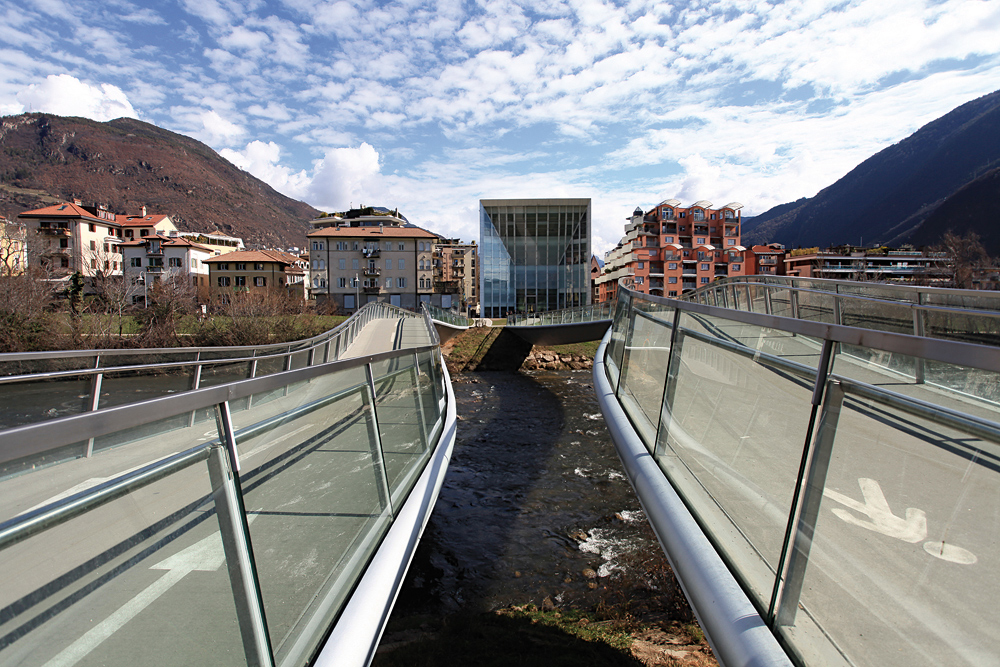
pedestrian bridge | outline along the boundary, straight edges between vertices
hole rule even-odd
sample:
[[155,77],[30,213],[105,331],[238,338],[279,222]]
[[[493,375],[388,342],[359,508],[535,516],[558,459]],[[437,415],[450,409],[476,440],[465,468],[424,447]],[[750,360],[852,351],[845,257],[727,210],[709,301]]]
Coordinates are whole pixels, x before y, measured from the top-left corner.
[[648,296],[620,287],[613,326],[603,340],[594,367],[595,384],[613,440],[650,521],[722,665],[983,665],[1000,663],[1000,630],[995,609],[1000,589],[995,573],[1000,555],[1000,298],[988,293],[759,276],[720,281],[682,301]]
[[[274,346],[0,355],[0,572],[0,663],[18,665],[366,665],[370,660],[444,476],[455,436],[454,400],[439,350],[440,340],[474,323],[430,308],[420,315],[371,303],[337,329],[310,340]],[[577,310],[512,317],[508,329],[547,344],[604,336],[594,367],[595,388],[624,467],[719,660],[724,665],[840,665],[994,664],[1000,648],[994,608],[1000,527],[1000,349],[1000,306],[990,294],[825,281],[755,277],[717,282],[682,301],[652,297],[621,288],[614,310]]]

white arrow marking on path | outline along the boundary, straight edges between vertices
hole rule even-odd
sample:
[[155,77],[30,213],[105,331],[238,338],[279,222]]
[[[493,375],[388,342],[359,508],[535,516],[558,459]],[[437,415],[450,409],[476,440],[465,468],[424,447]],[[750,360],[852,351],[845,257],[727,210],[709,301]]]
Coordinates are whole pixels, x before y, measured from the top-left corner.
[[905,519],[895,516],[892,512],[877,481],[860,477],[859,482],[865,502],[863,504],[835,491],[824,489],[825,496],[857,512],[868,516],[871,521],[866,521],[843,509],[832,509],[834,514],[847,523],[858,526],[898,539],[911,543],[918,542],[927,538],[927,524],[925,511],[914,508],[906,508]]
[[[150,569],[168,571],[164,575],[126,603],[104,620],[47,662],[43,667],[70,667],[78,662],[192,571],[214,571],[219,569],[226,560],[220,533],[216,532],[154,565]],[[247,522],[252,522],[258,515],[250,515]]]

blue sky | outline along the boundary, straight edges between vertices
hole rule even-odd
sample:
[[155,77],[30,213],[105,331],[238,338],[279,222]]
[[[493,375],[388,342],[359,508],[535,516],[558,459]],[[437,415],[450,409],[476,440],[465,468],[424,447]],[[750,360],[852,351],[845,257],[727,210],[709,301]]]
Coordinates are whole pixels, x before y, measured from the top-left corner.
[[106,120],[128,115],[197,138],[283,193],[330,212],[361,204],[398,207],[410,220],[441,234],[476,239],[479,198],[532,197],[592,197],[595,253],[613,247],[631,210],[671,198],[743,203],[747,216],[819,191],[868,157],[963,103],[1000,88],[1000,0],[749,0],[691,1],[513,0],[284,1],[168,0],[154,3],[117,0],[0,0],[0,116],[34,110]]

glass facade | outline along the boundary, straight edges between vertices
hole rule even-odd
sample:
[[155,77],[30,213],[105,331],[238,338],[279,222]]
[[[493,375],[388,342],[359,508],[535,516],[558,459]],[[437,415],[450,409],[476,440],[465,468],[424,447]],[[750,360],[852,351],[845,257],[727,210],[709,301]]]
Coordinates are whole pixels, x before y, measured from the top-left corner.
[[590,277],[591,238],[590,233],[591,199],[527,199],[523,200],[480,200],[481,243],[480,300],[483,317],[504,317],[509,312],[539,312],[586,305],[591,303]]

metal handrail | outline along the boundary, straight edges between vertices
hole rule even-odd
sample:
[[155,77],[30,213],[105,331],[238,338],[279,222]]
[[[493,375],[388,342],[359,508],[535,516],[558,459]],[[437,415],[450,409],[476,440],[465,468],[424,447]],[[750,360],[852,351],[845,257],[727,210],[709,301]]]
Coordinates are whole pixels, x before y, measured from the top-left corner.
[[[774,659],[772,642],[755,648],[745,645],[744,629],[761,627],[732,610],[746,609],[732,595],[749,602],[786,648],[800,660],[793,637],[778,630],[794,623],[796,609],[801,609],[804,576],[844,396],[853,396],[864,404],[875,404],[984,441],[986,447],[962,440],[962,455],[985,469],[994,470],[1000,461],[1000,421],[965,413],[960,406],[971,405],[964,397],[953,408],[906,395],[833,372],[838,343],[914,357],[918,363],[937,361],[957,367],[1000,373],[1000,347],[814,321],[728,308],[693,300],[668,299],[635,292],[620,283],[618,312],[595,360],[595,382],[615,444],[658,536],[722,664],[770,663]],[[750,540],[732,546],[732,554],[718,541],[724,538],[702,525],[698,540],[684,534],[691,522],[709,521],[703,516],[692,517],[683,506],[670,499],[676,488],[690,507],[688,493],[711,505],[714,497],[708,486],[700,486],[696,470],[676,461],[682,477],[694,475],[694,480],[677,485],[659,465],[661,454],[672,460],[666,449],[666,436],[699,447],[696,439],[672,416],[675,386],[681,367],[682,341],[687,337],[751,360],[812,390],[812,411],[808,421],[799,473],[790,510],[771,508],[789,514],[784,543],[776,569],[771,599],[758,599],[737,558],[742,549],[755,550]],[[727,328],[714,326],[717,321],[746,324],[760,331],[781,331],[806,338],[807,349],[815,348],[818,364],[814,367],[745,345],[727,335]],[[667,356],[657,364],[665,364],[665,378],[648,377],[641,381],[652,383],[644,401],[662,400],[659,407],[638,403],[643,385],[628,386],[633,359],[625,351],[656,350]],[[648,332],[651,325],[664,328],[658,339],[670,338],[670,344],[657,342],[654,347],[635,347],[631,337],[637,319],[647,320],[642,329]],[[733,593],[726,577],[703,576],[720,556],[745,592]],[[719,473],[727,490],[741,483],[743,471],[724,467]],[[748,478],[744,495],[757,503],[768,503]],[[993,317],[992,311],[944,307],[941,311]],[[720,534],[743,533],[738,519],[730,519],[734,525],[719,526]],[[683,324],[682,315],[693,316],[708,332],[697,331]],[[954,451],[955,443],[931,441],[944,455]],[[706,538],[712,543],[710,556],[692,545]],[[978,409],[998,413],[996,404],[976,403]],[[836,648],[837,640],[820,627],[821,635]],[[711,443],[705,443],[703,454],[713,461]],[[626,403],[621,397],[640,391]],[[863,297],[866,301],[887,302]]]

